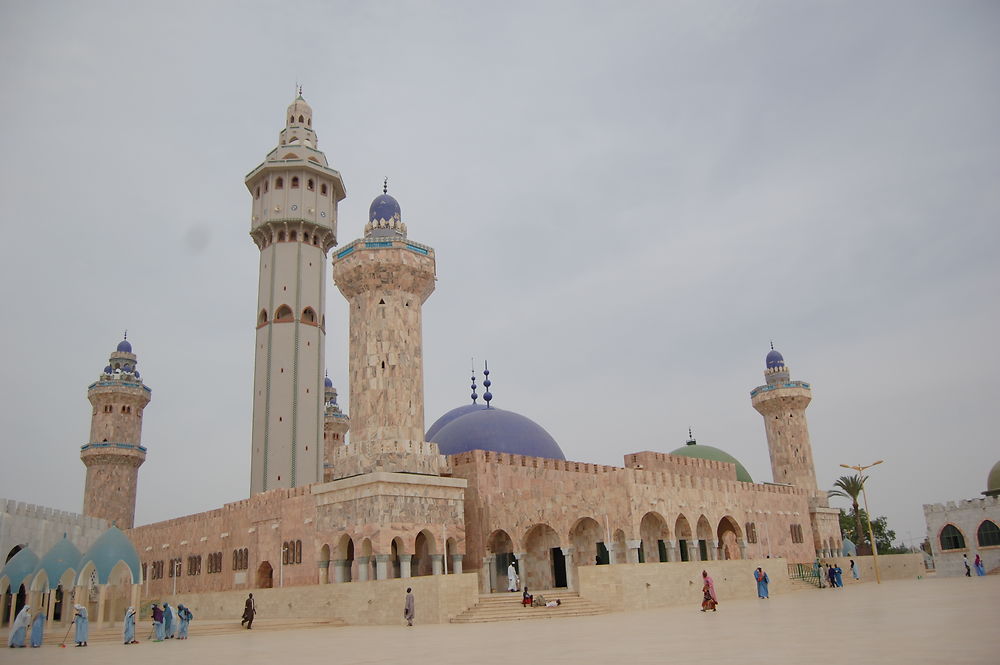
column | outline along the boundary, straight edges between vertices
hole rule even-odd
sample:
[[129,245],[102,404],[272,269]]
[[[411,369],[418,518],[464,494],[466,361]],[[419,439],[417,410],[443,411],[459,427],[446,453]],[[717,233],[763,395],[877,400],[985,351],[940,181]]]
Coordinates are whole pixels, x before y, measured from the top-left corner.
[[719,544],[718,541],[712,540],[710,539],[706,541],[706,547],[708,555],[709,560],[714,561],[719,559],[719,553],[718,548]]
[[431,554],[432,568],[432,575],[441,575],[443,572],[443,554]]
[[399,554],[398,557],[400,561],[400,578],[409,578],[412,576],[411,571],[411,567],[412,555],[408,554]]
[[740,551],[740,555],[741,559],[747,559],[748,547],[746,541],[740,541],[739,544]]
[[608,552],[609,565],[613,565],[617,564],[617,544],[613,542],[605,543],[605,546]]
[[105,622],[106,601],[108,585],[106,584],[102,584],[98,586],[98,606],[97,611],[98,619],[96,623],[96,627],[102,627]]
[[482,558],[482,566],[480,575],[481,589],[481,593],[486,594],[492,593],[493,589],[493,570],[495,567],[495,555],[490,555]]
[[46,617],[46,621],[47,627],[52,624],[54,614],[56,595],[56,590],[51,588],[48,592],[48,604]]
[[677,540],[666,540],[665,545],[666,553],[668,562],[675,562],[679,560],[677,544]]
[[383,580],[388,578],[388,567],[390,555],[386,554],[375,554],[376,568],[376,580]]
[[451,554],[451,573],[456,574],[462,574],[463,570],[463,561],[464,555],[460,554]]
[[527,585],[528,573],[526,563],[527,554],[523,552],[518,553],[515,551],[514,556],[517,562],[517,571],[520,584],[520,591]]
[[344,583],[346,579],[345,569],[347,562],[346,560],[335,560],[332,562],[334,571],[334,583]]
[[687,548],[688,562],[700,561],[699,542],[698,540],[690,540],[690,539],[685,542]]
[[326,561],[318,561],[319,575],[319,584],[329,584],[329,571],[330,561],[328,560]]
[[574,556],[575,548],[571,546],[567,547],[561,547],[564,559],[566,570],[567,590],[574,591],[578,590],[577,569],[574,562]]
[[358,557],[357,559],[358,565],[358,581],[363,582],[368,581],[370,568],[370,557]]
[[639,550],[641,546],[641,540],[626,540],[626,563],[639,563]]

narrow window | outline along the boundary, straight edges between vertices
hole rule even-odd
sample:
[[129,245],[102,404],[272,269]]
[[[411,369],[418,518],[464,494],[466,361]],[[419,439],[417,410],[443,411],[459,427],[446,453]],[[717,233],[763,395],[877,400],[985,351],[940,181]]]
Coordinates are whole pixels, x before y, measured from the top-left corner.
[[268,318],[267,317],[267,313],[266,309],[261,309],[258,319],[258,325],[262,325],[267,323]]
[[314,191],[314,180],[310,178],[310,179],[307,180],[307,189],[310,191]]
[[295,189],[300,187],[299,186],[299,179],[297,176],[293,176],[291,180],[291,188]]
[[283,189],[284,185],[283,179],[282,177],[278,177],[275,182],[275,185],[276,189]]
[[315,324],[316,322],[316,316],[315,312],[312,307],[308,307],[303,310],[301,320],[306,323]]
[[326,183],[322,183],[320,187],[320,191],[321,195],[326,196],[328,195],[328,187]]
[[269,190],[269,181],[267,180],[265,180],[263,184],[264,184],[264,193],[267,193]]
[[260,195],[260,186],[258,185],[255,190],[255,199],[259,199]]
[[304,122],[304,116],[300,115],[298,119],[299,124]]
[[293,319],[293,314],[291,309],[286,305],[281,305],[276,311],[274,317],[275,322],[291,322]]
[[297,239],[297,232],[293,230],[293,231],[290,232],[290,241],[295,242]]

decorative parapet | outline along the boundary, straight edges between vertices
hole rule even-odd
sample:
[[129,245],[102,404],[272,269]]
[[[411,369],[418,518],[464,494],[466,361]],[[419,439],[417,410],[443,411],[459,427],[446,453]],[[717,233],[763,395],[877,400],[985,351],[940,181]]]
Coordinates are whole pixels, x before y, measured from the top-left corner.
[[105,528],[110,527],[110,522],[101,518],[93,517],[33,504],[0,498],[0,511],[11,515],[42,519],[48,521],[65,522],[84,527]]
[[982,498],[954,501],[950,501],[946,503],[926,504],[923,505],[923,510],[925,514],[975,509],[981,510],[990,507],[1000,506],[1000,497],[984,497]]
[[761,393],[786,388],[797,388],[809,390],[811,391],[811,386],[808,382],[800,381],[789,381],[770,385],[759,386],[750,392],[751,398]]

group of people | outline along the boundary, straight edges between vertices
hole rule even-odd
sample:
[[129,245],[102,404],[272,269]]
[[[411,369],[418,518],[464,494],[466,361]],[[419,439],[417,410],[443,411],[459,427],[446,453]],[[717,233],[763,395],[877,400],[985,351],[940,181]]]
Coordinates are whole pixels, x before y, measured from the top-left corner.
[[[154,642],[160,642],[166,639],[187,639],[190,621],[194,618],[193,614],[184,604],[177,604],[176,621],[174,612],[168,603],[164,603],[162,609],[158,603],[153,603],[151,611],[153,631],[151,635]],[[125,624],[125,644],[133,644],[137,643],[134,639],[134,627],[135,609],[130,607],[126,613]],[[131,620],[131,632],[129,625]]]
[[[977,552],[973,565],[976,572],[977,576],[985,576],[986,574],[984,565],[980,555]],[[971,577],[971,570],[967,555],[963,554],[963,562],[965,569],[965,577]]]
[[[31,606],[26,604],[17,614],[10,630],[8,641],[8,648],[24,648],[29,645],[33,648],[42,647],[46,620],[44,611],[37,611],[32,618]],[[77,604],[74,607],[74,619],[71,626],[75,626],[75,646],[80,647],[88,646],[87,642],[89,630],[88,610],[85,606]],[[30,625],[30,634],[28,630]]]

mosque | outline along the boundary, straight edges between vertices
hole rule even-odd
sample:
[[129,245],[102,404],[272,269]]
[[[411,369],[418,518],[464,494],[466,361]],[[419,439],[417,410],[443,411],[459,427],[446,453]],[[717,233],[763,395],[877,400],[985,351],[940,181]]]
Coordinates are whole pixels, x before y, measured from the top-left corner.
[[[372,203],[362,237],[337,247],[338,203],[347,196],[342,179],[318,148],[311,108],[300,94],[288,108],[277,146],[244,178],[252,201],[249,232],[260,253],[255,331],[250,496],[206,512],[141,526],[133,525],[138,471],[148,452],[141,442],[142,416],[153,394],[143,381],[131,340],[121,340],[88,390],[93,415],[90,436],[80,453],[87,472],[82,516],[7,501],[0,519],[0,547],[7,560],[0,576],[4,623],[27,601],[58,621],[70,591],[91,606],[92,622],[118,618],[124,606],[177,593],[242,591],[281,586],[343,584],[469,573],[481,594],[506,589],[505,570],[514,561],[522,583],[534,588],[577,588],[581,571],[592,566],[780,557],[790,562],[806,562],[841,551],[840,520],[817,485],[805,410],[811,401],[811,384],[793,379],[782,355],[772,348],[765,360],[764,383],[750,391],[751,406],[763,416],[774,482],[754,482],[741,463],[723,451],[694,441],[670,452],[639,451],[625,455],[622,467],[571,461],[543,427],[522,415],[493,406],[488,367],[482,372],[482,402],[474,374],[470,403],[455,407],[424,428],[422,306],[436,288],[435,249],[410,238],[397,201],[384,190]],[[336,287],[348,302],[350,418],[339,408],[333,382],[325,374],[327,260]]]

